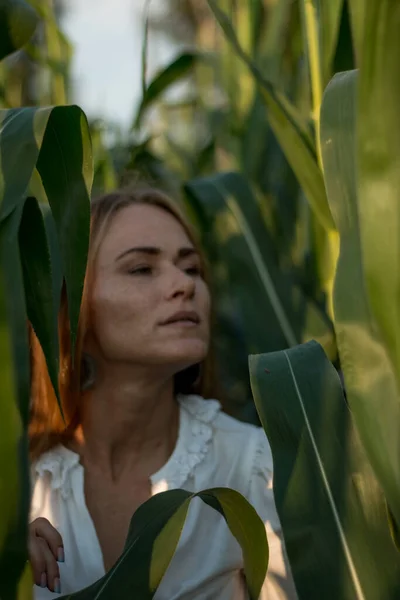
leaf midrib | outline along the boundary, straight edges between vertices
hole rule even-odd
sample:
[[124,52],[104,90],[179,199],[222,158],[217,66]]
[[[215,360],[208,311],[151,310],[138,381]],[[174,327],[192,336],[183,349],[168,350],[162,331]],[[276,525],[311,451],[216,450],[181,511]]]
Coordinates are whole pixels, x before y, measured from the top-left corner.
[[332,492],[317,445],[305,407],[295,374],[292,367],[288,353],[285,349],[284,354],[287,361],[290,373],[303,415],[307,429],[321,475],[322,479],[338,532],[348,566],[357,600],[367,600],[362,588],[353,560],[340,519]]

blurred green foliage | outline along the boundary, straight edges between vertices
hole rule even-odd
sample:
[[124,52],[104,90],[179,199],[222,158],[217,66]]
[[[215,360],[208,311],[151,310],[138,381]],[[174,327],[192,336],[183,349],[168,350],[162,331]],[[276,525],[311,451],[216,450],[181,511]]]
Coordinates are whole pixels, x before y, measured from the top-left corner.
[[[323,65],[317,74],[313,59],[312,47],[307,42],[319,22],[308,19],[301,2],[262,0],[226,0],[209,4],[223,16],[228,14],[236,40],[230,40],[224,35],[210,10],[201,10],[190,24],[195,31],[195,45],[186,48],[149,80],[147,73],[147,43],[152,34],[151,23],[144,23],[144,44],[142,56],[143,98],[134,118],[131,131],[119,136],[106,123],[90,122],[94,159],[94,194],[133,183],[139,178],[164,189],[185,207],[198,231],[210,263],[215,297],[215,344],[219,379],[227,411],[242,419],[257,422],[249,384],[247,357],[250,353],[281,349],[314,337],[321,341],[332,360],[336,359],[331,302],[333,271],[337,253],[337,238],[332,231],[318,156],[316,113],[321,91],[335,69],[352,65],[352,48],[347,2],[337,1],[324,17]],[[41,17],[41,25],[29,45],[3,67],[3,106],[62,104],[69,100],[69,67],[72,50],[65,37],[52,0],[35,5]],[[251,210],[249,228],[258,231],[256,242],[262,265],[249,248],[239,259],[223,230],[232,226],[238,243],[248,244],[248,240],[229,199],[230,194],[236,197],[237,208]],[[219,192],[226,215],[216,218],[222,208],[212,200],[222,180],[235,184]],[[168,100],[171,88],[186,81],[180,101]],[[204,192],[195,199],[191,190],[201,188]],[[219,177],[214,173],[226,173],[226,179]],[[186,9],[185,18],[194,13]],[[246,300],[257,296],[258,302]]]
[[[217,0],[209,0],[191,24],[197,40],[149,80],[147,72],[147,45],[152,23],[144,23],[142,98],[129,131],[122,135],[98,120],[88,124],[80,109],[70,105],[69,67],[72,49],[62,30],[57,7],[52,0],[0,0],[0,56],[14,52],[0,66],[1,249],[0,280],[0,339],[2,385],[9,401],[0,403],[0,414],[7,434],[1,440],[0,486],[9,491],[2,501],[0,528],[0,596],[15,598],[26,557],[26,516],[28,511],[26,437],[29,401],[29,351],[25,324],[28,317],[40,339],[56,389],[55,326],[61,280],[65,278],[69,300],[72,342],[76,332],[88,244],[89,193],[98,193],[133,183],[139,178],[165,190],[183,206],[201,238],[210,265],[215,309],[213,328],[219,381],[226,410],[241,419],[258,423],[248,372],[248,356],[272,352],[268,358],[252,358],[252,387],[263,424],[269,436],[278,471],[277,504],[300,597],[367,598],[395,599],[399,593],[397,558],[385,519],[389,513],[392,535],[397,541],[400,516],[398,450],[399,393],[397,307],[398,181],[399,10],[390,0]],[[336,374],[316,343],[293,348],[311,339],[319,341],[331,361],[344,370],[350,414]],[[187,83],[179,103],[168,98],[172,86]],[[30,580],[25,571],[19,597],[29,597]],[[173,511],[178,507],[173,496],[157,499]],[[51,243],[55,242],[63,258],[55,263]],[[335,75],[360,65],[359,83],[356,72]],[[181,515],[178,510],[172,517],[179,531]],[[323,543],[334,556],[319,553]],[[304,569],[304,547],[308,552],[308,569]],[[163,528],[161,521],[149,547]],[[49,214],[55,227],[49,236]]]

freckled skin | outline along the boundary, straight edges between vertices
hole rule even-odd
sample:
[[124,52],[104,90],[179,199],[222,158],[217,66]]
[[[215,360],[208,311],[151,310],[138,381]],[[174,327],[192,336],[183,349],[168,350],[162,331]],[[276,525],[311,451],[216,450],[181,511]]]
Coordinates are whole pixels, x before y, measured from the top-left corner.
[[[208,349],[210,300],[208,288],[201,275],[201,263],[197,254],[178,258],[179,251],[183,248],[189,249],[193,246],[181,224],[169,213],[157,207],[145,205],[134,205],[121,210],[113,219],[100,246],[95,265],[95,277],[91,300],[93,319],[91,326],[92,334],[84,346],[95,355],[100,353],[103,360],[165,367],[170,373],[174,373],[204,359]],[[165,320],[180,310],[197,312],[201,322],[196,326],[162,325]],[[119,255],[134,247],[153,247],[159,249],[159,254],[132,252],[118,260]]]

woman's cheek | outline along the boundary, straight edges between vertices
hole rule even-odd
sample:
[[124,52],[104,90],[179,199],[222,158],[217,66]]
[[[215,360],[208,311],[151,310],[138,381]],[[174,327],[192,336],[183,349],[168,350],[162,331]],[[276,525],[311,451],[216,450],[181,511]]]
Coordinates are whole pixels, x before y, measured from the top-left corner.
[[206,318],[210,318],[211,304],[211,300],[210,293],[208,287],[204,281],[202,280],[200,284],[199,294],[201,298],[203,312]]

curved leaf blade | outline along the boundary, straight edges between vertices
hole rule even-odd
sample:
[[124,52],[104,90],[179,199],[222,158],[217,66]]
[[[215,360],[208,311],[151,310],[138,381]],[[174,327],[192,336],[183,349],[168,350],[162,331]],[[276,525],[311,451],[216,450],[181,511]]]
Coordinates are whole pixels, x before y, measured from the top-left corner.
[[2,557],[4,550],[4,543],[11,523],[15,518],[17,502],[18,474],[16,455],[16,442],[21,432],[21,422],[18,414],[14,376],[14,368],[11,344],[11,332],[9,331],[6,295],[6,283],[2,266],[0,273],[0,375],[3,400],[0,404],[0,416],[3,430],[0,442],[0,501],[2,518],[0,522],[0,571],[2,571]]
[[365,11],[368,0],[348,0],[348,4],[351,23],[354,50],[357,61],[357,66],[360,66],[362,57],[365,17]]
[[19,108],[0,112],[0,220],[5,219],[26,197],[34,169],[37,168],[53,214],[59,240],[63,271],[66,281],[71,329],[71,345],[74,350],[88,249],[90,209],[89,199],[93,177],[93,163],[90,136],[86,117],[79,107],[73,106],[44,108]]
[[[18,235],[23,209],[22,205],[0,224],[0,264],[2,289],[1,308],[1,329],[2,337],[1,342],[2,358],[1,382],[4,387],[0,410],[4,418],[0,440],[1,456],[8,460],[6,466],[1,460],[0,481],[4,493],[0,494],[1,504],[5,512],[2,522],[1,532],[7,536],[0,541],[0,596],[13,597],[27,559],[27,519],[30,498],[29,483],[29,471],[26,432],[29,419],[30,385],[30,369],[26,303]],[[9,503],[13,504],[11,513]]]
[[344,397],[339,377],[320,346],[313,341],[301,346],[280,352],[250,357],[251,382],[257,409],[270,442],[275,466],[274,492],[292,572],[300,600],[338,600],[373,600],[377,598],[394,600],[398,596],[400,588],[400,568],[397,551],[391,539],[387,523],[385,500],[364,452]]
[[[399,388],[400,384],[400,312],[398,304],[398,291],[400,287],[400,268],[398,258],[400,250],[400,209],[398,200],[400,189],[400,174],[398,166],[400,155],[400,138],[397,134],[400,124],[399,104],[400,100],[400,66],[397,58],[400,52],[400,5],[389,0],[373,0],[367,2],[365,9],[363,47],[358,90],[358,134],[357,151],[359,216],[365,278],[371,308],[393,364]],[[392,507],[400,524],[400,488],[396,508]],[[396,481],[400,487],[400,478]]]
[[149,26],[150,14],[150,8],[151,0],[146,0],[143,10],[144,16],[144,23],[143,40],[141,58],[141,73],[142,93],[143,97],[145,96],[147,84],[147,74],[148,52]]
[[335,0],[332,2],[318,2],[319,17],[320,25],[320,30],[322,53],[322,61],[324,78],[324,82],[327,82],[330,78],[332,71],[333,63],[338,40],[341,19],[345,0]]
[[153,103],[160,99],[161,96],[168,88],[184,78],[191,73],[196,65],[204,57],[199,51],[187,51],[182,53],[156,75],[147,87],[140,104],[133,127],[137,129],[144,114]]
[[186,516],[190,501],[195,497],[199,497],[222,515],[241,546],[243,551],[245,573],[251,600],[258,599],[266,574],[268,563],[268,546],[265,527],[255,510],[241,494],[227,488],[215,488],[196,493],[191,493],[184,490],[172,490],[157,494],[139,508],[132,517],[124,552],[114,567],[100,580],[85,590],[63,597],[66,600],[100,600],[121,597],[132,597],[136,594],[142,600],[151,600],[169,564],[176,549]]
[[190,495],[164,527],[154,543],[153,552],[152,568],[150,574],[150,587],[155,591],[160,583],[176,549],[184,524],[191,499],[197,496],[212,508],[220,513],[225,519],[232,533],[242,547],[245,572],[251,598],[258,599],[265,577],[268,564],[268,545],[264,526],[260,527],[260,520],[256,512],[242,495],[235,491],[227,488],[216,488]]
[[150,575],[149,586],[152,591],[156,591],[171,561],[174,552],[176,551],[183,529],[190,503],[189,497],[180,506],[162,529],[155,541],[153,547],[153,558],[150,567]]
[[[357,174],[361,175],[357,168],[357,114],[357,71],[336,75],[325,92],[321,118],[321,142],[327,191],[331,209],[339,230],[341,248],[334,288],[334,299],[335,327],[348,398],[361,439],[396,520],[400,521],[400,464],[399,459],[400,435],[398,424],[400,417],[400,403],[398,383],[388,348],[381,334],[371,307],[369,292],[366,279],[366,249],[362,239],[364,222],[360,214],[361,206],[366,200],[361,195]],[[382,254],[381,243],[377,246],[370,238],[378,254]],[[386,180],[381,183],[386,188]]]
[[82,110],[76,106],[54,108],[43,136],[43,141],[37,163],[37,168],[43,183],[57,229],[64,276],[66,283],[71,331],[71,345],[73,354],[76,340],[89,244],[90,214],[90,196],[93,179],[93,159],[90,135],[87,120]]
[[219,512],[225,519],[232,533],[242,548],[244,564],[244,571],[251,600],[258,600],[264,582],[268,567],[269,551],[265,528],[256,511],[242,495],[235,491],[227,488],[216,488],[198,494],[201,499]]
[[28,318],[39,340],[45,356],[50,378],[57,397],[58,395],[58,354],[56,321],[54,313],[52,276],[49,251],[42,213],[35,198],[29,197],[25,202],[18,234],[23,275]]
[[[343,7],[343,0],[331,0],[327,2],[321,2],[317,0],[302,0],[301,6],[303,25],[303,34],[304,44],[307,50],[308,67],[311,86],[312,104],[313,108],[312,115],[314,122],[316,142],[319,165],[322,169],[320,151],[320,112],[323,94],[323,90],[331,75],[331,69],[335,51]],[[334,268],[329,270],[333,276]]]
[[322,99],[322,92],[326,84],[331,77],[335,52],[337,44],[340,24],[343,8],[344,0],[332,0],[328,2],[317,0],[301,0],[305,33],[304,39],[308,52],[308,59],[311,78],[311,86],[313,90],[319,89],[320,90],[317,94],[313,93],[314,96],[318,96],[320,101],[315,103],[320,106]]
[[27,43],[32,36],[38,23],[38,15],[30,3],[25,0],[0,0],[0,60],[19,49]]

